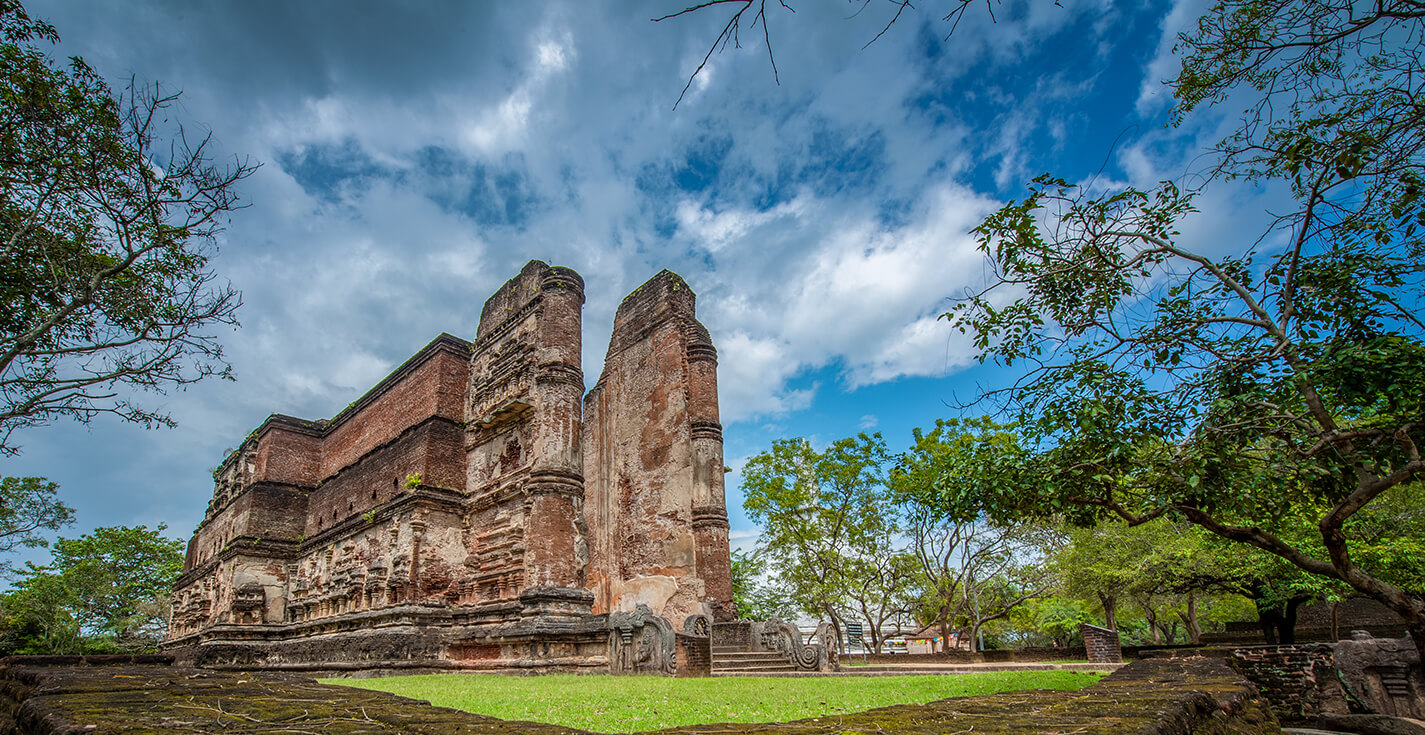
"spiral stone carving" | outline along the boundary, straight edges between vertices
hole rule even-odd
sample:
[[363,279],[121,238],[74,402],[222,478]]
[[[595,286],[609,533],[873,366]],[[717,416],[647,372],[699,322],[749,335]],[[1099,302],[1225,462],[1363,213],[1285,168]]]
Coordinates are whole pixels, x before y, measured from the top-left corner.
[[761,635],[762,643],[768,649],[782,652],[799,670],[822,671],[829,669],[828,648],[823,644],[803,644],[800,633],[796,627],[777,618],[773,617],[764,623]]

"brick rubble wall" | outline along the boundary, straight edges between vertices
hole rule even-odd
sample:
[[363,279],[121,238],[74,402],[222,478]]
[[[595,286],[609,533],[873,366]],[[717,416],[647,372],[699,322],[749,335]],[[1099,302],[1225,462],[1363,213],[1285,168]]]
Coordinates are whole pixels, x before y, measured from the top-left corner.
[[1281,721],[1294,723],[1313,722],[1325,711],[1344,711],[1344,696],[1337,680],[1332,645],[1321,643],[1307,644],[1239,647],[1232,650],[1232,660],[1239,670],[1258,685],[1271,704],[1272,709]]

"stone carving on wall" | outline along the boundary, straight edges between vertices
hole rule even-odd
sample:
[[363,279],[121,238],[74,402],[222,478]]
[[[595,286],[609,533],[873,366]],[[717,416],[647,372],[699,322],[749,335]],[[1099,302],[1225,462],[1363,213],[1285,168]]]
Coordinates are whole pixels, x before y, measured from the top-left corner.
[[827,646],[822,643],[808,645],[802,642],[800,632],[795,626],[774,617],[762,624],[761,643],[766,649],[781,652],[800,670],[811,671],[826,671],[831,669]]
[[655,614],[647,605],[639,604],[633,612],[617,612],[609,614],[610,670],[615,674],[658,673],[671,675],[676,673],[675,631],[668,620]]
[[1422,674],[1417,650],[1409,637],[1398,639],[1377,639],[1361,631],[1353,631],[1353,639],[1336,642],[1334,649],[1334,660],[1341,680],[1353,698],[1362,706],[1377,714],[1420,719],[1425,718],[1425,678]]
[[266,603],[266,589],[258,582],[249,582],[236,590],[232,606],[233,622],[240,624],[259,624],[264,622],[264,614]]
[[[733,617],[714,345],[695,315],[695,295],[683,279],[665,270],[631,293],[619,307],[600,385],[586,394],[582,367],[583,279],[572,270],[532,260],[484,302],[472,341],[443,333],[329,421],[272,414],[215,471],[209,510],[190,542],[183,572],[176,584],[167,646],[183,660],[209,664],[319,669],[337,660],[370,663],[452,658],[451,650],[480,653],[457,666],[507,670],[659,672],[706,670],[712,621]],[[680,635],[669,619],[693,626],[697,635]],[[695,639],[690,653],[674,647],[680,636]]]
[[693,635],[703,637],[711,637],[712,618],[704,614],[692,614],[685,618],[682,632],[688,635]]

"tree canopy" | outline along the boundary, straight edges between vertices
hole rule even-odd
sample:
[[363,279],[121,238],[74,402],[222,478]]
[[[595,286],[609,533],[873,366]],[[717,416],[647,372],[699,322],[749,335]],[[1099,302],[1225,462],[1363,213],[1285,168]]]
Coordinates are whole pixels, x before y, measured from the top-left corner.
[[226,216],[238,206],[236,184],[253,172],[255,165],[237,160],[225,166],[213,164],[209,136],[191,136],[172,120],[177,95],[133,81],[118,95],[79,56],[58,64],[43,46],[60,40],[53,26],[30,17],[17,0],[0,0],[0,455],[16,453],[15,431],[64,418],[86,421],[103,413],[148,426],[172,424],[166,414],[133,403],[134,392],[165,390],[229,372],[212,328],[234,324],[240,296],[211,271],[208,265]]
[[1399,612],[1425,652],[1425,590],[1395,562],[1373,557],[1357,519],[1393,489],[1418,486],[1425,426],[1425,326],[1415,313],[1422,301],[1425,201],[1420,196],[1425,121],[1417,104],[1425,79],[1420,59],[1425,8],[1410,2],[1372,4],[1243,1],[1220,3],[1182,40],[1183,70],[1174,85],[1181,114],[1250,86],[1256,98],[1237,130],[1219,144],[1206,187],[1235,178],[1286,182],[1297,208],[1276,218],[1267,233],[1246,234],[1241,242],[1203,251],[1180,242],[1180,224],[1196,214],[1196,194],[1167,181],[1155,188],[1097,192],[1048,175],[1035,179],[1026,198],[1003,207],[974,231],[995,272],[990,287],[966,298],[946,317],[973,336],[986,358],[1026,368],[1025,375],[1001,396],[1044,448],[1035,481],[990,489],[980,498],[997,518],[1019,518],[1066,506],[1085,511],[1084,522],[1111,515],[1135,524],[1165,516],[1187,520],[1221,537],[1257,547],[1315,575],[1339,580]]
[[0,598],[0,624],[3,628],[5,648],[14,653],[72,653],[151,650],[160,642],[167,623],[168,596],[182,567],[184,542],[164,537],[165,525],[152,529],[145,527],[104,527],[76,538],[61,538],[55,541],[51,564],[43,566],[29,565],[19,575],[12,591]]

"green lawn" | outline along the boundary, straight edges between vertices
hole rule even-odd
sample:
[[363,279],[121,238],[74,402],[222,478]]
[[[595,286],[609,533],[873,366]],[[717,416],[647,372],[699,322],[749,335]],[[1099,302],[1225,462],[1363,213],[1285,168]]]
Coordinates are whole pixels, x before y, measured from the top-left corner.
[[1097,682],[1102,673],[1059,671],[1010,671],[971,674],[877,677],[672,679],[663,677],[563,676],[510,677],[497,675],[451,674],[360,679],[329,679],[325,683],[380,690],[445,706],[506,719],[544,722],[606,733],[624,733],[702,723],[780,721],[851,712],[902,703],[922,703],[948,697],[970,696],[1032,688],[1077,689]]

